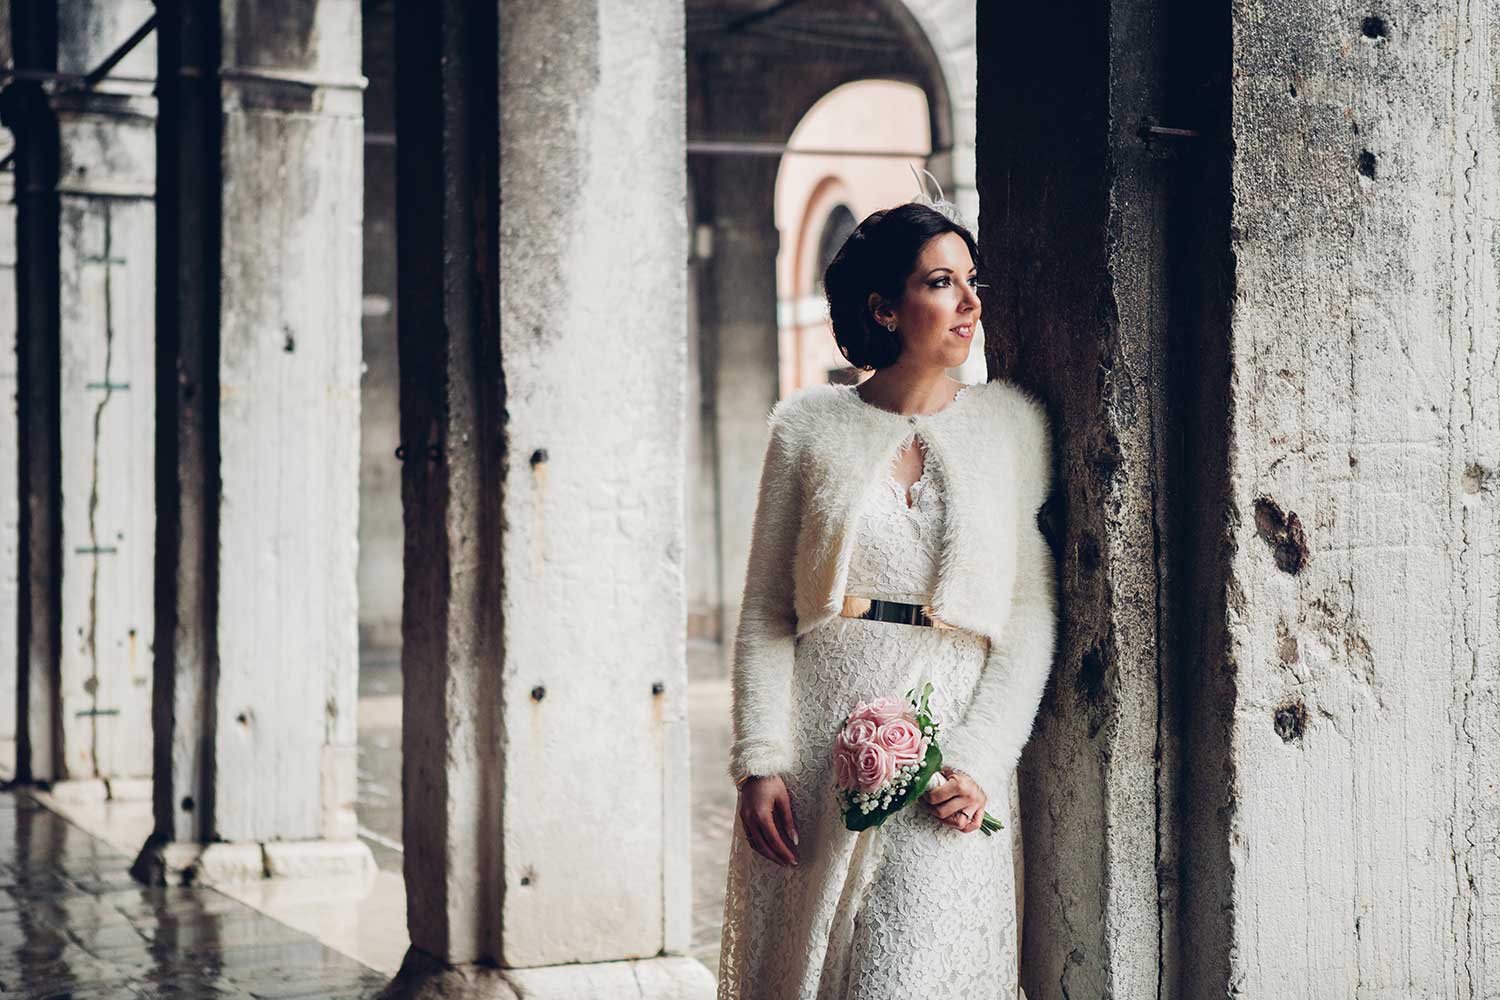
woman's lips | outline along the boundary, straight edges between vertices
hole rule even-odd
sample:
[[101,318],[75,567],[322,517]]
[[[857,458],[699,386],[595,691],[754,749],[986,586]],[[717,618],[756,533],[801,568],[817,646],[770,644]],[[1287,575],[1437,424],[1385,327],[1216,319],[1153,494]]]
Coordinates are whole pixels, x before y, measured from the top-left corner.
[[968,323],[960,324],[950,328],[950,332],[964,339],[970,339],[973,334],[973,325]]

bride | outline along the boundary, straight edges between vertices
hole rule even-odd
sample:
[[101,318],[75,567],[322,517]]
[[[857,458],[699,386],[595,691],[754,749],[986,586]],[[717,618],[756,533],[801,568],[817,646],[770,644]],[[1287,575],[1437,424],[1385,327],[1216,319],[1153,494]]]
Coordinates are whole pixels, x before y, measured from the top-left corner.
[[[825,284],[835,337],[849,364],[875,373],[858,386],[819,385],[800,389],[775,407],[761,476],[740,619],[734,642],[731,769],[740,796],[730,857],[718,990],[719,1000],[895,1000],[1018,996],[1011,823],[991,837],[978,832],[984,812],[1007,818],[1014,768],[1029,734],[1051,664],[1056,632],[1054,568],[1035,516],[1050,486],[1050,437],[1042,404],[1006,380],[965,387],[945,374],[965,361],[980,314],[975,239],[940,203],[904,205],[874,213],[859,225],[827,269]],[[944,784],[879,827],[856,834],[844,828],[832,776],[832,737],[857,701],[904,694],[920,677],[933,681],[943,726]]]

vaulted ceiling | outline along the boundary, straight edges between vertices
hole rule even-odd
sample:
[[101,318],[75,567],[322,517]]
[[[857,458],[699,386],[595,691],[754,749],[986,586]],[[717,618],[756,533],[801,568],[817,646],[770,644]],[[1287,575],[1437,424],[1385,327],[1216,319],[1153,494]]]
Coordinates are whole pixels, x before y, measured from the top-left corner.
[[[840,84],[863,79],[894,79],[912,83],[926,90],[935,119],[942,116],[948,106],[941,73],[931,47],[902,0],[686,0],[690,136],[697,138],[734,138],[782,142],[816,100]],[[948,133],[945,125],[934,129],[935,139]]]

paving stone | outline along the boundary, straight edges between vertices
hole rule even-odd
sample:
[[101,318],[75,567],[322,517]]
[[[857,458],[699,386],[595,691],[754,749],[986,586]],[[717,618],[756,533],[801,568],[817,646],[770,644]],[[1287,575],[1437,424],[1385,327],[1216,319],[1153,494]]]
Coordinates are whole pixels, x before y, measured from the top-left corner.
[[83,833],[23,794],[0,791],[0,1000],[130,1000],[137,997],[206,1000],[282,1000],[376,996],[387,978],[330,949],[314,939],[209,888],[142,886],[129,878],[130,859]]

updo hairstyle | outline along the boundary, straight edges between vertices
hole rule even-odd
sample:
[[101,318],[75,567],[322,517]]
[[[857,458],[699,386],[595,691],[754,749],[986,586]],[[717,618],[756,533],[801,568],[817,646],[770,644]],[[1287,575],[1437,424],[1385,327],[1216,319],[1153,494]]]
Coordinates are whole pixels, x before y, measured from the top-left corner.
[[899,304],[922,249],[933,239],[951,231],[962,237],[978,267],[979,253],[975,239],[968,229],[924,204],[908,203],[872,213],[855,228],[824,272],[824,288],[835,339],[842,354],[854,368],[868,370],[886,367],[898,360],[901,348],[899,331],[893,333],[876,321],[867,302],[872,291],[894,306]]

